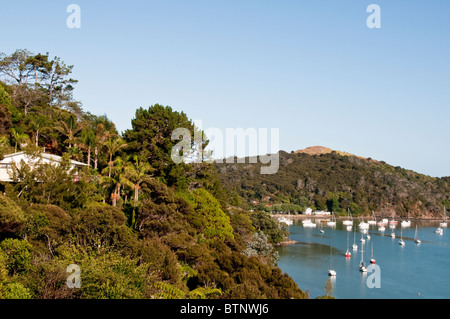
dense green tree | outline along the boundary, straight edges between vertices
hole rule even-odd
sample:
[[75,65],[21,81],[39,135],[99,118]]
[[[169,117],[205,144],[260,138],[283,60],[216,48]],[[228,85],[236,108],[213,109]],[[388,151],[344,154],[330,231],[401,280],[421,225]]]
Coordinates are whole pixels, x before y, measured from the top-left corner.
[[127,153],[132,154],[138,154],[144,160],[149,162],[151,166],[155,168],[155,176],[161,176],[170,186],[178,182],[188,168],[185,163],[175,164],[172,160],[171,156],[172,148],[180,141],[172,140],[172,134],[176,128],[187,128],[191,133],[191,146],[193,146],[195,128],[193,123],[184,112],[175,111],[169,106],[165,107],[159,104],[155,104],[147,109],[139,108],[136,112],[135,117],[132,121],[132,129],[125,131],[124,138],[128,144]]

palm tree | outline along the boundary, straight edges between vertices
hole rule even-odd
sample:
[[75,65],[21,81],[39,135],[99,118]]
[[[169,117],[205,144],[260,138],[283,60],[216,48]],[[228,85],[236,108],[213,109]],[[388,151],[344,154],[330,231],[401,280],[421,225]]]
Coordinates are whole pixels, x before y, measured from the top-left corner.
[[41,116],[36,117],[34,116],[29,118],[30,128],[34,131],[34,135],[35,145],[37,148],[39,143],[39,138],[42,133],[51,131],[52,130],[48,127],[48,123],[46,122],[46,118],[42,116]]
[[106,147],[108,155],[109,155],[109,162],[108,164],[109,168],[109,172],[108,176],[111,177],[111,172],[113,164],[112,158],[114,154],[116,154],[119,150],[127,145],[128,144],[125,144],[122,138],[118,137],[114,138],[111,136],[105,141],[104,146]]
[[139,190],[141,189],[141,185],[145,178],[150,172],[154,171],[154,168],[147,162],[143,162],[138,159],[137,155],[134,155],[133,158],[134,162],[128,162],[125,167],[124,183],[131,188],[134,192],[134,204],[136,208],[139,198]]
[[[125,171],[125,167],[122,158],[118,156],[115,158],[114,162],[110,162],[113,164],[107,168],[102,171],[105,175],[107,170],[109,170],[109,177],[102,176],[101,183],[107,187],[112,187],[112,191],[111,196],[113,206],[116,206],[117,201],[120,197],[120,191],[124,180],[123,176]],[[113,173],[112,175],[111,177],[111,173]]]
[[95,137],[94,146],[94,169],[97,169],[98,165],[98,149],[104,145],[105,140],[109,137],[113,136],[111,133],[106,130],[104,125],[102,123],[98,123],[95,129]]
[[82,131],[81,137],[79,140],[81,148],[85,149],[87,152],[87,164],[91,166],[91,151],[94,146],[95,148],[95,146],[97,142],[97,138],[94,131],[92,130]]
[[70,115],[66,120],[61,120],[57,126],[54,128],[57,130],[65,136],[67,137],[66,142],[68,142],[69,146],[67,147],[71,148],[72,147],[72,143],[76,143],[75,136],[81,131],[82,127],[78,124],[76,117],[74,115]]
[[12,137],[15,143],[15,154],[17,151],[18,144],[19,145],[28,141],[29,140],[29,136],[27,134],[18,132],[13,128],[11,128]]

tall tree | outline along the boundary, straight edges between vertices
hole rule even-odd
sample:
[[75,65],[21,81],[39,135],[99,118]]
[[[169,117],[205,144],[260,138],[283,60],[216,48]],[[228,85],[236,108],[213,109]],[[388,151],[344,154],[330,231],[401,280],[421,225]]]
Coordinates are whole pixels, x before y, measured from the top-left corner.
[[34,76],[34,91],[37,91],[38,85],[40,84],[40,80],[44,77],[46,70],[45,66],[48,62],[49,55],[48,52],[44,55],[39,53],[40,54],[30,56],[26,61],[28,70],[29,70],[29,75],[31,72]]
[[47,132],[51,131],[47,118],[43,116],[36,115],[30,114],[26,119],[28,123],[29,127],[33,132],[35,145],[37,148],[39,145],[39,138],[41,134]]
[[30,75],[29,63],[29,59],[32,55],[32,53],[25,49],[19,49],[9,56],[4,53],[0,53],[0,73],[4,75],[6,81],[12,84],[16,84],[20,86],[28,81],[27,80]]
[[68,66],[62,62],[59,57],[55,57],[54,59],[44,64],[44,68],[43,72],[47,87],[49,96],[49,105],[52,107],[55,101],[61,104],[61,102],[70,100],[73,89],[73,85],[77,83],[78,81],[71,78],[68,76],[72,73],[73,66]]
[[131,188],[134,192],[134,203],[136,208],[139,198],[139,191],[141,188],[141,184],[143,183],[144,179],[148,174],[155,170],[148,163],[144,161],[140,161],[137,155],[133,155],[133,161],[127,163],[125,167],[124,183]]
[[105,141],[104,145],[106,148],[107,152],[109,156],[109,162],[108,164],[109,168],[109,172],[108,176],[111,177],[111,173],[113,164],[114,164],[112,160],[113,156],[121,149],[125,147],[126,145],[121,137],[116,136],[116,137],[111,136]]
[[87,151],[87,164],[91,166],[91,151],[93,147],[95,147],[97,140],[94,130],[90,129],[89,130],[85,130],[81,133],[80,142],[80,146]]
[[191,142],[190,146],[194,146],[194,132],[195,128],[194,124],[187,116],[184,112],[179,112],[175,111],[169,106],[164,106],[156,104],[147,109],[139,108],[136,112],[135,118],[132,121],[132,129],[125,131],[124,138],[128,145],[127,152],[130,154],[139,154],[142,160],[148,161],[153,168],[154,166],[156,175],[164,178],[169,185],[175,184],[188,168],[185,164],[176,164],[172,161],[171,156],[172,148],[179,142],[172,140],[172,134],[176,128],[184,128],[189,130],[191,134]]
[[115,158],[115,159],[107,169],[106,167],[103,171],[104,175],[108,170],[108,177],[102,177],[101,182],[102,184],[107,186],[112,189],[111,195],[112,205],[116,206],[118,201],[120,197],[120,191],[124,181],[125,168],[125,164],[121,157],[119,156]]
[[15,152],[17,152],[17,149],[19,145],[28,141],[29,140],[29,136],[27,134],[18,132],[13,128],[11,128],[11,134],[15,144]]
[[60,121],[59,124],[54,128],[68,138],[66,140],[67,144],[68,142],[68,147],[71,148],[74,142],[75,144],[76,142],[76,138],[75,140],[76,135],[80,132],[82,128],[80,124],[77,122],[77,118],[72,114],[66,119]]

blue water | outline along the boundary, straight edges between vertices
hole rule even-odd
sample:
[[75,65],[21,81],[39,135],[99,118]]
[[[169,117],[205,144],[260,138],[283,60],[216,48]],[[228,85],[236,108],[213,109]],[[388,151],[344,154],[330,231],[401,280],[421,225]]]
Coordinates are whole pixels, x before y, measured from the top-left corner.
[[[392,230],[387,227],[384,233],[380,232],[376,225],[371,225],[368,233],[371,238],[364,243],[364,259],[366,266],[370,265],[369,261],[373,244],[373,254],[380,271],[379,275],[380,288],[369,288],[367,284],[368,279],[373,280],[374,273],[362,273],[358,270],[361,259],[361,234],[355,222],[353,227],[356,231],[356,243],[359,247],[357,251],[352,250],[352,245],[354,241],[354,231],[348,232],[339,220],[336,228],[321,226],[324,233],[320,233],[318,228],[304,228],[300,219],[289,227],[290,238],[299,243],[276,248],[280,255],[278,266],[293,278],[302,290],[308,290],[312,299],[325,294],[325,285],[329,279],[334,286],[331,295],[339,299],[376,299],[381,298],[394,299],[431,298],[435,299],[450,298],[450,229],[444,229],[443,236],[435,233],[439,221],[418,223],[418,236],[422,243],[418,245],[414,242],[415,228],[415,222],[408,228],[401,228],[399,223],[395,230],[396,238],[391,238]],[[347,248],[347,234],[349,234],[349,249],[352,253],[352,257],[347,259],[344,255]],[[328,271],[332,267],[337,273],[337,277],[328,277]],[[405,246],[399,246],[401,230]]]

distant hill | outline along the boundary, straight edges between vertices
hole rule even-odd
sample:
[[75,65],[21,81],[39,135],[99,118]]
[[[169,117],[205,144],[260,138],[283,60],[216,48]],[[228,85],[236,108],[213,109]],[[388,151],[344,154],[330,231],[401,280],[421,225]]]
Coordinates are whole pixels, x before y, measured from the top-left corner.
[[316,146],[290,153],[280,152],[280,164],[279,171],[272,175],[263,175],[259,174],[261,164],[216,164],[222,182],[228,190],[230,194],[234,194],[236,203],[240,201],[241,205],[253,208],[269,210],[302,211],[307,207],[332,211],[338,214],[345,214],[348,208],[354,215],[371,214],[373,210],[377,216],[390,216],[395,212],[397,216],[424,217],[433,217],[440,218],[443,214],[444,205],[450,208],[450,178],[435,178],[381,162],[352,155],[352,154],[334,151],[326,147]]
[[[334,152],[341,155],[346,156],[354,156],[358,157],[360,156],[357,156],[350,153],[334,150],[331,149],[323,146],[313,146],[302,149],[301,149],[294,152],[296,154],[302,153],[310,155],[317,155],[328,154]],[[360,157],[360,158],[364,158],[362,157]]]

